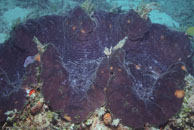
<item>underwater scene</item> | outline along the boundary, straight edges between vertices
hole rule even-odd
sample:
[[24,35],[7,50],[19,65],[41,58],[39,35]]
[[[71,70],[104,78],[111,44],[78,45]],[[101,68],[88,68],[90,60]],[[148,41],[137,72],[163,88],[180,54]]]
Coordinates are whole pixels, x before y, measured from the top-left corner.
[[194,130],[194,36],[194,0],[0,0],[0,130]]

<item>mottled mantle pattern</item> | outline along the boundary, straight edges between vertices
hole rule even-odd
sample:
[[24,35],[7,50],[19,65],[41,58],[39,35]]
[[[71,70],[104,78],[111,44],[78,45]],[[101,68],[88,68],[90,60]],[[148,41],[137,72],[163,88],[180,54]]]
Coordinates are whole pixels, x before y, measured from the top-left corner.
[[[123,124],[129,126],[136,128],[141,128],[147,123],[154,125],[158,125],[166,121],[180,110],[183,98],[177,98],[174,94],[176,90],[182,90],[184,87],[184,77],[188,72],[193,73],[192,64],[192,53],[189,39],[183,33],[170,30],[162,25],[156,24],[152,24],[149,19],[147,20],[142,19],[132,10],[126,13],[121,14],[102,12],[95,12],[92,16],[88,16],[81,7],[76,7],[66,16],[45,16],[38,19],[30,20],[17,26],[12,32],[9,40],[4,44],[0,44],[0,122],[6,118],[4,112],[15,109],[22,110],[25,100],[25,93],[24,86],[29,86],[38,82],[43,82],[41,91],[46,101],[54,111],[60,112],[62,117],[68,117],[73,123],[77,123],[86,120],[95,109],[105,105],[115,118],[120,118]],[[29,56],[33,56],[38,53],[36,45],[32,40],[35,35],[44,45],[47,45],[46,51],[41,55],[41,63],[35,62],[24,68],[25,59]],[[126,36],[129,37],[123,48],[115,51],[108,58],[104,53],[104,48],[114,46]],[[38,77],[34,71],[39,65],[40,71]]]

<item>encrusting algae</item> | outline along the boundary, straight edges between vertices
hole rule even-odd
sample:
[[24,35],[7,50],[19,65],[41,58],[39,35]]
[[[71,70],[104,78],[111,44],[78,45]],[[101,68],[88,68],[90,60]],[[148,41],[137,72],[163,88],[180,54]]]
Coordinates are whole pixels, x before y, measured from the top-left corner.
[[193,37],[194,37],[194,27],[189,27],[188,29],[187,27],[186,34]]

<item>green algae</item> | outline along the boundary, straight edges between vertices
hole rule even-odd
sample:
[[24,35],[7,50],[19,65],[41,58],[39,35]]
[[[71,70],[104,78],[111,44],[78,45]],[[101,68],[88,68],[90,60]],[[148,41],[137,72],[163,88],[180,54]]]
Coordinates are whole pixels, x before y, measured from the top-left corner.
[[189,27],[188,29],[187,27],[186,34],[190,36],[194,36],[194,27]]

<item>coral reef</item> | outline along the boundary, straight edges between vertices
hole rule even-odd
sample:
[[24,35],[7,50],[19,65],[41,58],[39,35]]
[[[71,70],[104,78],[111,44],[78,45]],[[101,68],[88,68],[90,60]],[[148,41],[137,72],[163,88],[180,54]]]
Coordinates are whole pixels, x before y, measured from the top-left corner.
[[[116,123],[120,128],[118,121],[124,125],[136,128],[142,128],[146,125],[157,126],[163,124],[180,110],[185,93],[184,89],[185,83],[184,77],[189,73],[193,74],[191,45],[188,37],[183,33],[170,30],[162,25],[152,24],[149,19],[143,19],[134,11],[130,11],[126,13],[110,13],[99,11],[94,12],[90,16],[81,7],[75,7],[68,15],[62,16],[53,15],[41,17],[33,20],[32,19],[18,25],[11,34],[11,38],[4,44],[0,46],[0,79],[1,91],[5,96],[0,96],[0,103],[5,104],[1,109],[0,117],[2,122],[6,117],[5,112],[11,110],[16,109],[20,110],[25,107],[23,113],[37,119],[41,117],[46,118],[48,113],[52,113],[44,106],[49,106],[52,111],[59,113],[60,117],[70,123],[78,123],[86,121],[100,106],[105,106],[108,112],[105,112],[99,117],[105,121],[99,121],[98,117],[94,118],[93,122],[99,123],[103,123],[102,127],[109,125],[112,129]],[[49,128],[49,119],[44,120],[45,128]],[[24,105],[26,98],[25,94],[25,89],[29,90],[26,105]],[[19,108],[12,103],[16,101],[19,105]],[[96,125],[92,124],[91,127],[96,129]],[[52,121],[55,122],[55,120],[52,115]],[[72,124],[72,128],[78,127]],[[41,110],[46,113],[40,114]],[[39,99],[44,97],[44,101]],[[29,119],[25,119],[26,124]],[[120,118],[116,121],[113,121],[117,118]],[[9,54],[9,58],[5,57]],[[79,127],[85,127],[80,125]]]

